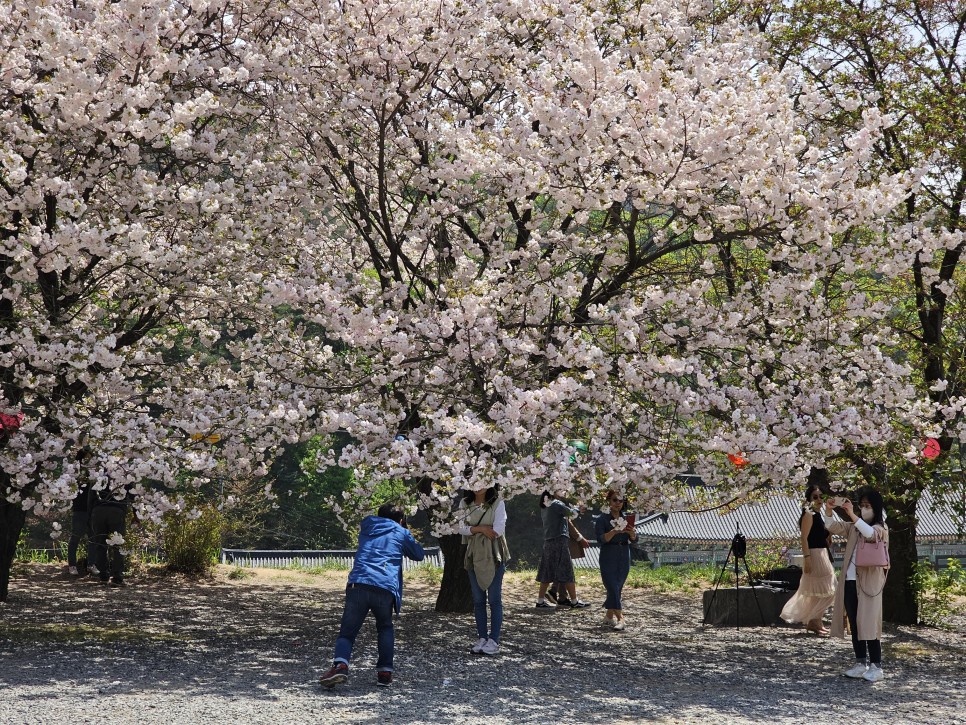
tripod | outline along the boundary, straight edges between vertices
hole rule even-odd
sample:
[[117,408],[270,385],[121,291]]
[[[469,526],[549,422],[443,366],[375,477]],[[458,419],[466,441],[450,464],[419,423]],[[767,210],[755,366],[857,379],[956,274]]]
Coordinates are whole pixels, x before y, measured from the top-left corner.
[[733,562],[735,582],[735,608],[736,630],[740,630],[739,585],[739,559],[744,566],[760,616],[762,624],[766,622],[759,602],[755,585],[746,561],[747,542],[740,530],[740,525],[736,523],[736,533],[731,542],[728,553],[716,580],[711,599],[705,612],[702,624],[706,626],[720,584],[727,568],[729,559],[733,557]]

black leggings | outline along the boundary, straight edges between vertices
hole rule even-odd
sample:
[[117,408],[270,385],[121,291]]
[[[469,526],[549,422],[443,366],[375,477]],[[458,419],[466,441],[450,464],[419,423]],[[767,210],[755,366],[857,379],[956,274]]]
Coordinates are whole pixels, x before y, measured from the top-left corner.
[[881,665],[881,645],[880,640],[859,640],[857,634],[857,619],[858,599],[857,584],[855,580],[847,580],[845,583],[844,604],[851,631],[852,642],[856,659],[863,662],[866,660],[866,653],[868,649],[868,658],[870,663],[879,666]]

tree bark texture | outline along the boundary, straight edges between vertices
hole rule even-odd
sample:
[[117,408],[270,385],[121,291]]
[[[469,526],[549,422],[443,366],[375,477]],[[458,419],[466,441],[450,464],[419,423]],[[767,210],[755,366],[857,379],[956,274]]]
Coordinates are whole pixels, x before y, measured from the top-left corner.
[[468,575],[463,565],[462,536],[454,534],[441,537],[439,542],[444,561],[444,567],[442,580],[435,607],[436,612],[461,613],[468,613],[473,611],[472,592],[469,583]]
[[898,624],[918,625],[918,609],[915,589],[913,581],[914,567],[918,559],[916,543],[916,533],[917,519],[916,515],[917,499],[901,499],[893,502],[893,506],[888,510],[889,546],[891,566],[883,594],[883,619]]
[[9,589],[10,572],[16,551],[16,547],[26,519],[26,513],[19,504],[10,503],[4,498],[0,497],[0,602],[6,602]]

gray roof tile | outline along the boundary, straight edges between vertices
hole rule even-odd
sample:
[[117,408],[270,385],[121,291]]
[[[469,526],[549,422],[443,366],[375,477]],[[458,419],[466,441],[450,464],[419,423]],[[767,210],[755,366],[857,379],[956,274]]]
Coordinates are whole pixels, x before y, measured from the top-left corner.
[[[653,518],[636,526],[639,536],[652,540],[658,539],[672,543],[726,542],[731,540],[740,526],[741,533],[750,539],[794,538],[798,537],[798,520],[802,506],[796,497],[774,495],[760,503],[746,503],[728,511],[675,511],[664,517]],[[928,491],[923,496],[918,509],[919,521],[916,538],[921,541],[926,539],[943,540],[958,538],[966,527],[966,522],[957,518],[951,507],[943,502],[935,500]]]

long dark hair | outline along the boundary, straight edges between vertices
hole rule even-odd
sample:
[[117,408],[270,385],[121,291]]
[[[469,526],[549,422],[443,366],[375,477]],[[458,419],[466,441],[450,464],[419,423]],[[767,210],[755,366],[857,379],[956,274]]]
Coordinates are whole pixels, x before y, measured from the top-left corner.
[[805,513],[809,510],[810,502],[813,491],[817,490],[821,493],[821,488],[818,483],[812,482],[806,488],[804,498],[805,504],[802,509],[798,522],[799,528],[804,518]]
[[[500,484],[495,482],[494,486],[487,488],[483,503],[489,505],[496,501],[499,495]],[[476,491],[465,489],[462,494],[464,503],[467,505],[471,504],[475,501]]]
[[548,490],[544,490],[541,494],[539,504],[541,508],[547,508],[548,504],[548,500],[552,499],[553,495]]
[[861,501],[864,497],[868,501],[873,511],[874,516],[872,522],[866,522],[872,525],[884,525],[884,500],[880,493],[871,487],[864,487],[858,491],[858,501],[861,507]]

